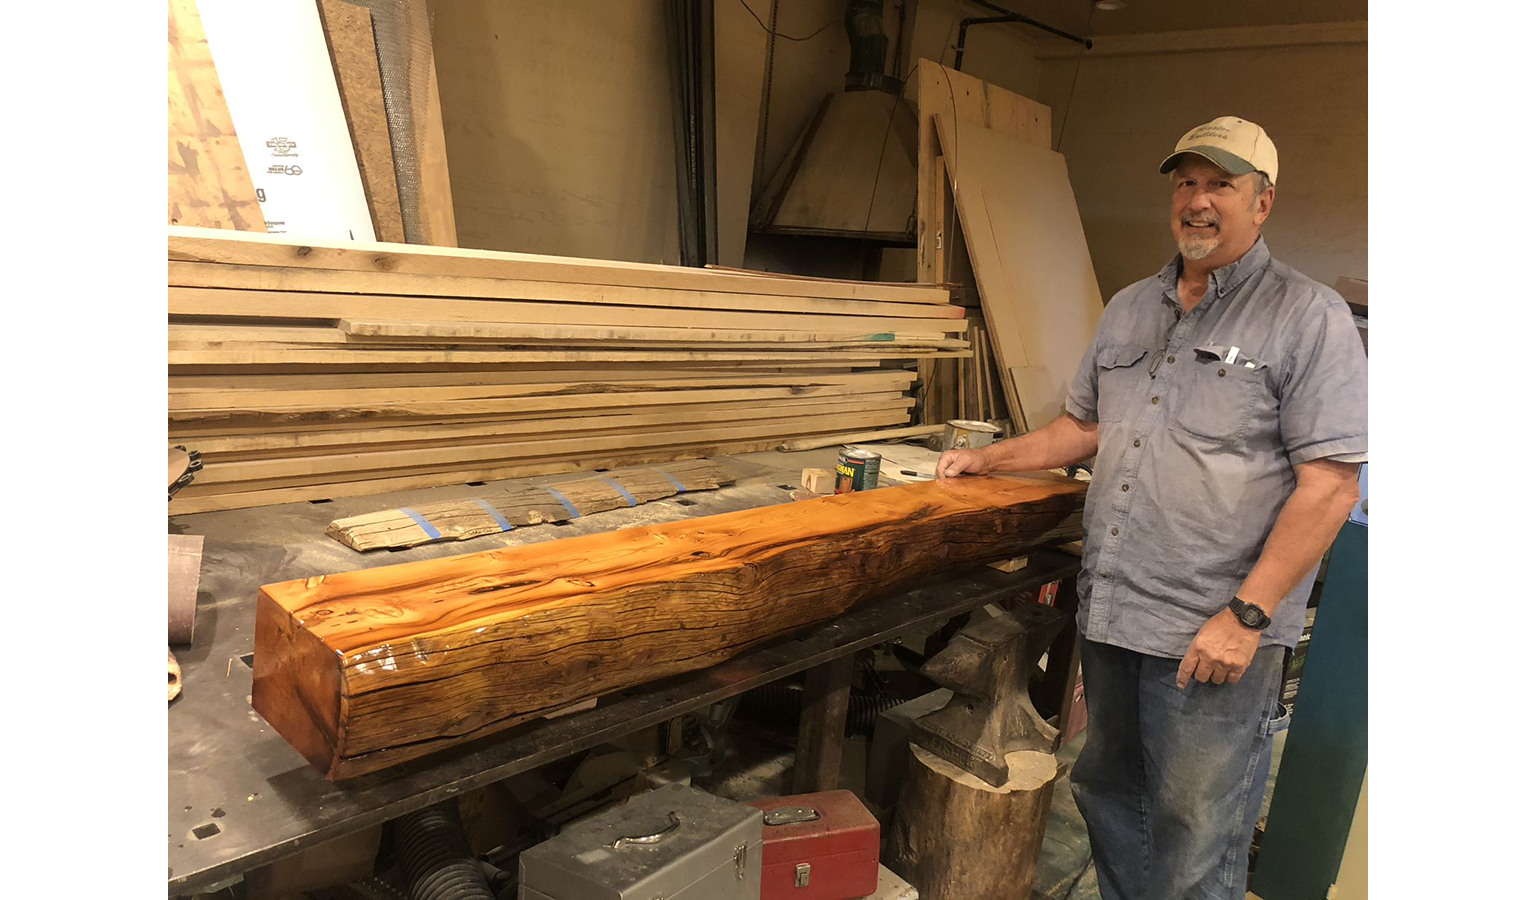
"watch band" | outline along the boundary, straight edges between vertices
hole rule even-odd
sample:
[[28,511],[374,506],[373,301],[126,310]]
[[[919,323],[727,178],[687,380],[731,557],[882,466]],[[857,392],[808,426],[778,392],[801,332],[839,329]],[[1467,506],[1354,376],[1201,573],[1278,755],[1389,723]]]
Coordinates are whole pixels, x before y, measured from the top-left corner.
[[1263,609],[1255,604],[1249,603],[1234,595],[1228,606],[1242,625],[1253,630],[1262,631],[1271,624],[1271,619]]

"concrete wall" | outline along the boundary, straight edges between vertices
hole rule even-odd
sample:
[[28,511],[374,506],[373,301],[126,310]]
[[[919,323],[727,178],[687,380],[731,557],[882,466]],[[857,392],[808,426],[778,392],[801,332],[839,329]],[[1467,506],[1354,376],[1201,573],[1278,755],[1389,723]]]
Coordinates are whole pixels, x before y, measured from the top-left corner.
[[1037,98],[1054,109],[1054,134],[1060,135],[1093,260],[1106,300],[1117,290],[1158,270],[1176,251],[1168,226],[1170,186],[1156,167],[1185,131],[1218,115],[1238,115],[1263,125],[1278,147],[1280,171],[1275,210],[1264,231],[1274,255],[1328,286],[1340,275],[1367,276],[1367,46],[1356,43],[1173,52],[1086,58],[1079,69],[1075,58],[1045,60]]

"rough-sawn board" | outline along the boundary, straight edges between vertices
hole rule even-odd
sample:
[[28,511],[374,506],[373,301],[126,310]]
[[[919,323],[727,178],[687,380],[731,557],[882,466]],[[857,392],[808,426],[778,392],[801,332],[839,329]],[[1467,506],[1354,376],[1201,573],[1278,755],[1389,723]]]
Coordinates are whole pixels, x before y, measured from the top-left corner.
[[985,476],[901,486],[550,542],[266,585],[258,598],[252,706],[313,765],[334,780],[361,775],[489,735],[580,700],[721,662],[760,642],[839,614],[861,601],[940,571],[1019,554],[1080,536],[1084,485],[1052,477]]

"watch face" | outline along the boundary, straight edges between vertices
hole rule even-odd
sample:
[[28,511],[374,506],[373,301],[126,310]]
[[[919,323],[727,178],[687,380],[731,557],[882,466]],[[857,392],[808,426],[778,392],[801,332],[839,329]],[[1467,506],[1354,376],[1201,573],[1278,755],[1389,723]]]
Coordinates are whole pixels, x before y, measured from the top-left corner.
[[1262,615],[1261,611],[1252,607],[1247,607],[1242,611],[1241,616],[1242,621],[1251,627],[1255,627],[1260,623]]

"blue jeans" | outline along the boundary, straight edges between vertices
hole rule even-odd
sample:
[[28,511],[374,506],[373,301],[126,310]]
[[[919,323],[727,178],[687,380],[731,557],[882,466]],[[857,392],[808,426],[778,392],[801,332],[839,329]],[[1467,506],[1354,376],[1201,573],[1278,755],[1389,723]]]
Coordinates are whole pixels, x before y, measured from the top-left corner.
[[1082,641],[1082,671],[1089,719],[1084,747],[1071,773],[1072,791],[1087,825],[1102,898],[1109,900],[1242,900],[1246,893],[1247,854],[1269,769],[1270,725],[1282,673],[1283,647],[1261,647],[1239,683],[1218,685],[1195,682],[1181,692],[1175,684],[1180,660],[1146,655],[1108,644]]

